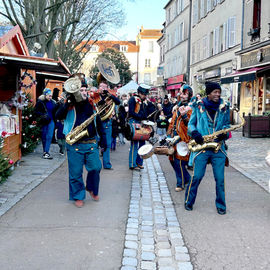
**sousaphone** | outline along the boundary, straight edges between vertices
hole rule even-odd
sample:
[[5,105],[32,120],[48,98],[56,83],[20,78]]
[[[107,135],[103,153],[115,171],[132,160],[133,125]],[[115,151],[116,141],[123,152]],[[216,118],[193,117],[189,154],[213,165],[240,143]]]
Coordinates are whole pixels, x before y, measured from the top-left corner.
[[[97,64],[97,65],[99,72],[97,79],[98,83],[99,83],[103,80],[105,80],[113,84],[116,84],[120,82],[120,77],[118,72],[115,66],[112,62],[107,59],[103,58],[99,58]],[[109,96],[104,99],[108,106],[107,110],[103,111],[100,115],[102,121],[103,121],[110,117],[115,108],[115,104]],[[96,103],[97,109],[100,110],[100,108],[104,106],[103,102],[101,99],[100,101]]]
[[115,66],[112,62],[105,58],[99,58],[97,64],[98,69],[101,74],[105,79],[113,84],[116,84],[120,82],[120,77],[118,72]]

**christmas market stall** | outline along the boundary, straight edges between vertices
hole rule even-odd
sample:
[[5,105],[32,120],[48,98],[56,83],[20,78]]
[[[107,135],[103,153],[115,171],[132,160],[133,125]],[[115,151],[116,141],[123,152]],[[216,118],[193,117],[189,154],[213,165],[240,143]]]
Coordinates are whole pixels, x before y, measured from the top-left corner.
[[[37,98],[48,83],[53,87],[54,85],[52,80],[57,80],[58,83],[63,82],[70,76],[69,71],[59,58],[58,61],[47,58],[32,56],[30,55],[19,26],[11,27],[1,27],[0,28],[0,133],[2,144],[2,149],[12,164],[21,159],[22,151],[22,147],[28,148],[26,138],[29,142],[33,142],[37,141],[36,122],[32,112]],[[28,134],[24,134],[23,125],[27,123],[27,130]]]

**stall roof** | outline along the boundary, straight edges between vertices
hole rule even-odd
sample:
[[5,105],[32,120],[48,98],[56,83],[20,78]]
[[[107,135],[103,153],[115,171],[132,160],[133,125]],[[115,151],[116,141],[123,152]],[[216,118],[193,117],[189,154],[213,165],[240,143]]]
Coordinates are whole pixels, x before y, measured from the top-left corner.
[[256,79],[256,77],[258,77],[263,76],[263,72],[268,70],[270,69],[270,65],[266,65],[268,66],[259,67],[255,67],[244,70],[238,71],[229,75],[225,76],[221,78],[221,84],[232,83],[236,83],[246,81],[251,81]]
[[55,59],[36,57],[32,56],[18,55],[2,53],[0,53],[0,65],[10,65],[19,68],[27,69],[44,72],[50,72],[62,74],[70,74],[69,70],[61,60],[59,57],[58,61],[54,60]]

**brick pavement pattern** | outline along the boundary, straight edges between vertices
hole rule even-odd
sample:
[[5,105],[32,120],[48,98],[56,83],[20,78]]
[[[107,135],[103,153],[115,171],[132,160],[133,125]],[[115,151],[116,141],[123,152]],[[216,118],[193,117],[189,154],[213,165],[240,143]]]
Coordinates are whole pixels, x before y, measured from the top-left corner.
[[228,154],[230,161],[230,165],[236,169],[244,175],[259,185],[264,189],[270,193],[270,167],[266,163],[265,158],[270,150],[270,137],[258,138],[251,138],[243,137],[240,131],[236,132],[232,132],[232,138],[227,141],[228,147]]
[[152,270],[156,269],[163,270],[171,270],[176,269],[189,270],[193,269],[188,252],[183,240],[180,227],[164,174],[161,168],[157,157],[154,155],[145,161],[146,167],[139,172],[133,172],[131,196],[127,223],[123,256],[121,270],[134,270],[132,269]]

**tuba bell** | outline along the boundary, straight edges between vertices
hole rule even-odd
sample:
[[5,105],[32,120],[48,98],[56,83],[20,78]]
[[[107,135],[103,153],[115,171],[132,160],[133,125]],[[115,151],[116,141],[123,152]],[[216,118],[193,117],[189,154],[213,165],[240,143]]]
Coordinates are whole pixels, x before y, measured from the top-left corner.
[[[103,81],[107,81],[113,84],[116,84],[120,82],[120,76],[115,66],[112,62],[105,58],[99,58],[97,62],[97,65],[99,72],[97,76],[97,80],[98,84]],[[96,102],[96,106],[99,111],[103,111],[100,114],[101,120],[103,121],[109,118],[114,110],[115,106],[115,104],[111,99],[109,95],[105,98],[105,103],[109,105],[106,110],[104,110],[100,109],[104,106],[104,101],[100,99]]]
[[64,88],[68,94],[73,94],[77,102],[79,102],[83,100],[81,95],[80,92],[81,84],[81,80],[78,76],[74,76],[65,81],[64,86]]

